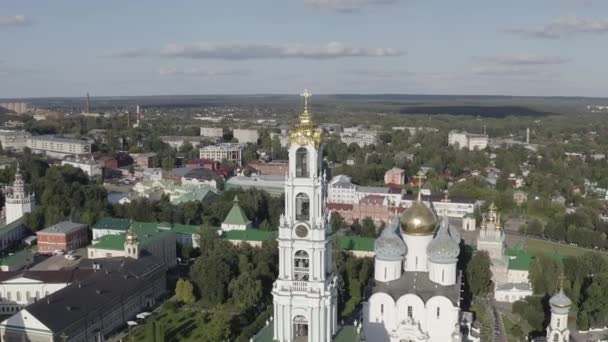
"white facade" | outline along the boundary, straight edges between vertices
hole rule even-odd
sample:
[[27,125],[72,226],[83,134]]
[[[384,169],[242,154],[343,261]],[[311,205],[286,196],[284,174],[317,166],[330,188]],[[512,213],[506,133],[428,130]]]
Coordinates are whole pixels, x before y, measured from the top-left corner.
[[28,139],[28,146],[34,153],[43,153],[49,156],[56,157],[64,157],[68,155],[91,153],[91,144],[84,140],[61,138],[50,135],[44,136],[33,136]]
[[320,130],[312,125],[309,114],[306,109],[300,117],[300,123],[296,129],[301,133],[296,141],[291,141],[289,152],[289,170],[285,185],[285,213],[280,220],[278,241],[279,255],[279,273],[273,287],[274,322],[273,329],[274,340],[281,342],[301,341],[314,342],[330,341],[337,331],[337,278],[332,272],[332,242],[328,220],[328,212],[325,205],[326,193],[326,182],[322,168],[322,147],[318,146],[313,137],[318,134],[320,140]]
[[234,129],[233,132],[233,137],[238,140],[239,143],[257,143],[259,136],[257,129]]
[[372,131],[368,131],[352,133],[347,133],[345,128],[345,132],[340,134],[340,141],[348,145],[353,143],[361,147],[369,145],[375,145],[378,141],[377,132]]
[[551,316],[549,324],[547,327],[547,342],[570,342],[570,332],[568,328],[568,318],[569,310],[572,304],[571,300],[565,295],[562,287],[560,291],[549,300],[551,312]]
[[98,176],[102,176],[102,169],[97,163],[94,159],[90,158],[91,159],[81,158],[67,157],[66,159],[62,160],[61,165],[70,165],[76,168],[80,169],[91,178]]
[[26,191],[25,187],[25,183],[18,166],[13,186],[5,188],[5,201],[6,223],[9,224],[21,218],[27,213],[32,212],[35,207],[35,195]]
[[216,161],[224,161],[236,163],[239,167],[242,163],[242,154],[244,147],[242,144],[226,143],[211,145],[200,148],[200,159],[210,159]]
[[450,131],[448,135],[448,144],[451,146],[456,146],[461,149],[476,150],[480,150],[484,149],[488,146],[489,138],[487,135],[481,134],[475,134],[464,132]]
[[200,130],[200,135],[204,137],[213,138],[222,138],[223,134],[223,128],[211,127],[201,127]]
[[[46,283],[37,279],[28,278],[27,275],[0,282],[0,314],[5,315],[9,313],[14,313],[18,311],[22,308],[55,292],[62,289],[70,284],[68,281],[60,282]],[[46,271],[50,273],[55,271]]]
[[2,149],[7,150],[12,150],[21,151],[27,146],[27,142],[31,134],[25,131],[0,130],[0,142]]

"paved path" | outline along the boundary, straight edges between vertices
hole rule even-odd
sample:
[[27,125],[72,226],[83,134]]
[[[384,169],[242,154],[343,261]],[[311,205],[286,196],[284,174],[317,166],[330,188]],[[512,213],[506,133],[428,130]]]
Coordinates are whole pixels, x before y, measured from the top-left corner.
[[490,301],[491,306],[490,307],[492,311],[492,320],[493,336],[492,338],[494,342],[507,342],[506,333],[504,328],[504,324],[501,316],[494,300]]

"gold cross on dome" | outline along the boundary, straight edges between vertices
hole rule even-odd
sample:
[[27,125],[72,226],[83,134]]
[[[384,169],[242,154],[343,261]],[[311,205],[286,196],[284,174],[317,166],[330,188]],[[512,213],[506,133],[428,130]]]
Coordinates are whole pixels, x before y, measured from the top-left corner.
[[308,112],[308,99],[313,95],[309,93],[307,89],[306,89],[303,91],[305,92],[300,95],[304,98],[304,112]]
[[418,181],[418,188],[421,189],[422,183],[422,181],[426,178],[424,174],[422,172],[418,172],[416,176],[415,177]]

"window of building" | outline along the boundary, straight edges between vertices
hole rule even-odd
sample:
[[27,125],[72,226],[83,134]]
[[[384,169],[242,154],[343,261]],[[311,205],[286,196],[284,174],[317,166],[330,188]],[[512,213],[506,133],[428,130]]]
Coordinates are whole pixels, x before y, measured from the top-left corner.
[[407,317],[409,318],[413,318],[413,308],[412,306],[408,306],[407,309]]
[[557,328],[561,327],[560,326],[560,320],[558,317],[556,323],[557,324]]
[[384,312],[384,304],[381,304],[380,307],[380,313],[383,314]]
[[310,201],[308,195],[304,193],[299,193],[296,197],[296,220],[305,221],[305,220],[309,220],[310,216]]
[[440,307],[437,307],[436,310],[436,317],[439,318],[440,316]]
[[18,290],[16,293],[16,299],[17,301],[21,301],[21,294]]
[[295,280],[303,281],[307,281],[309,278],[309,262],[310,262],[308,253],[305,251],[297,251],[294,256],[294,276]]
[[302,147],[296,151],[296,177],[309,177],[309,173],[308,166],[309,163],[308,158],[308,152],[306,148]]

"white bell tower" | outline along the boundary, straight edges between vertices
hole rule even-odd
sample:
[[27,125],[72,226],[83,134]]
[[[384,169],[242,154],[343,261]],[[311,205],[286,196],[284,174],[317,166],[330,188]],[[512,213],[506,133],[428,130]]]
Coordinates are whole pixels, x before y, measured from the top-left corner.
[[546,330],[547,332],[546,339],[547,337],[547,342],[570,342],[570,332],[568,326],[568,320],[569,310],[572,304],[572,302],[565,294],[563,290],[563,275],[560,279],[560,291],[552,297],[551,297],[549,301],[551,313],[551,318]]
[[313,124],[308,108],[309,92],[302,94],[304,101],[304,110],[299,119],[299,123],[290,131],[289,160],[289,168],[285,183],[285,214],[280,221],[278,242],[279,254],[279,275],[273,287],[274,317],[274,340],[281,342],[315,342],[330,341],[337,330],[337,277],[333,275],[331,228],[328,222],[329,213],[325,206],[326,200],[326,181],[322,166],[322,131]]

